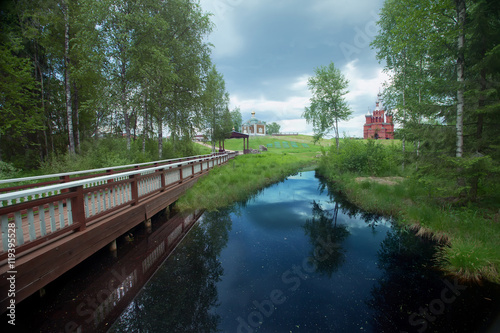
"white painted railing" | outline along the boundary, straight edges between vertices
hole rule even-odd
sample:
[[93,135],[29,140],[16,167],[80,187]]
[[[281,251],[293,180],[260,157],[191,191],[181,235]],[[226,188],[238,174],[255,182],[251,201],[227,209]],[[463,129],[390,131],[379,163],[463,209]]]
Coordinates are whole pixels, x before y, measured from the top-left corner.
[[16,252],[22,250],[21,246],[28,248],[75,229],[84,230],[88,222],[95,220],[121,208],[138,204],[140,200],[159,192],[166,191],[171,187],[226,162],[230,158],[228,154],[218,154],[191,159],[187,161],[167,164],[144,169],[131,171],[62,183],[0,194],[0,220],[2,233],[0,251],[0,260],[6,257],[9,244],[10,228],[15,229],[15,240]]

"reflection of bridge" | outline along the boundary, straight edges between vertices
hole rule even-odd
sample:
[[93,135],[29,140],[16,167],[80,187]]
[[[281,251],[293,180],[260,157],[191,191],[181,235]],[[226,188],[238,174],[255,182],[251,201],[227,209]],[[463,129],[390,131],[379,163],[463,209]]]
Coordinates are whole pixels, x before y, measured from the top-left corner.
[[79,300],[66,307],[64,312],[53,315],[44,327],[40,327],[40,331],[53,331],[53,327],[72,327],[72,332],[106,332],[109,327],[130,303],[141,289],[164,261],[199,219],[203,212],[199,211],[186,215],[178,214],[164,222],[156,229],[148,234],[143,240],[134,245],[133,250],[129,251],[118,260],[101,272],[86,278],[92,280],[73,298]]
[[0,219],[2,234],[0,242],[0,305],[3,313],[11,302],[19,302],[43,287],[103,247],[113,242],[119,237],[135,226],[147,220],[174,202],[203,175],[215,166],[225,163],[234,156],[226,154],[214,154],[183,159],[155,162],[151,165],[136,165],[126,171],[104,170],[89,170],[96,174],[69,178],[76,173],[56,175],[59,180],[35,184],[18,186],[0,190]]

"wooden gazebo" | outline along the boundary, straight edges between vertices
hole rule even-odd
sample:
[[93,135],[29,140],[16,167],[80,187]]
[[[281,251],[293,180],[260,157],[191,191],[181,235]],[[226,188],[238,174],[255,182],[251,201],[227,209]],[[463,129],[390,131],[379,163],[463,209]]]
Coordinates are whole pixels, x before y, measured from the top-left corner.
[[[229,138],[227,139],[243,139],[243,153],[245,154],[249,153],[250,149],[249,148],[249,135],[247,134],[240,133],[233,130],[231,133]],[[219,151],[225,151],[224,142],[223,140],[222,142],[222,148],[221,145],[221,141],[219,141]],[[246,143],[245,141],[246,139]]]

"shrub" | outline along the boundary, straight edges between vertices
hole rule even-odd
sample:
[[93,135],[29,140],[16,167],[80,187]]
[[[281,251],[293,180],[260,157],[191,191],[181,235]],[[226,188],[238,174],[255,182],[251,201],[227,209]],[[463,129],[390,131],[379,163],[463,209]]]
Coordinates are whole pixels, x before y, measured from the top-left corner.
[[11,164],[0,160],[0,179],[5,179],[16,178],[19,172],[20,171]]
[[323,172],[327,170],[328,174],[333,173],[352,173],[360,175],[381,176],[385,176],[399,174],[402,157],[399,146],[394,144],[390,145],[386,145],[379,143],[375,140],[364,141],[349,139],[343,139],[340,144],[338,151],[335,146],[330,147],[329,153],[325,153],[320,163],[320,168]]

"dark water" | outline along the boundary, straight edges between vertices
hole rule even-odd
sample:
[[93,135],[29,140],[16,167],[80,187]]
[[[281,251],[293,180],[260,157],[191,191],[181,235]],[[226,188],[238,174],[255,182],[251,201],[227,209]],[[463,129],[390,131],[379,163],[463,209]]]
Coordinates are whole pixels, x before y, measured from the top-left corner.
[[381,217],[364,213],[329,191],[324,182],[315,177],[314,172],[303,172],[266,189],[247,203],[241,204],[216,212],[205,213],[135,298],[124,306],[124,310],[110,330],[112,332],[500,332],[492,326],[500,310],[500,292],[498,286],[486,284],[481,286],[466,284],[441,274],[433,265],[435,246],[431,241],[415,237],[412,232],[392,225],[391,221]]
[[494,327],[494,322],[500,323],[500,287],[488,284],[478,285],[465,284],[443,275],[435,268],[433,261],[436,245],[428,240],[415,237],[412,232],[395,226],[387,219],[363,212],[329,190],[325,183],[312,172],[303,172],[262,191],[251,200],[220,211],[169,217],[164,214],[157,215],[150,230],[141,225],[131,230],[132,238],[118,238],[118,252],[113,255],[105,248],[44,288],[45,296],[33,295],[16,306],[16,328],[9,326],[6,319],[0,322],[0,332],[197,332],[500,332],[500,326]]

